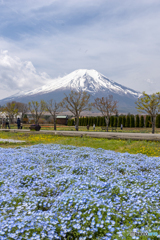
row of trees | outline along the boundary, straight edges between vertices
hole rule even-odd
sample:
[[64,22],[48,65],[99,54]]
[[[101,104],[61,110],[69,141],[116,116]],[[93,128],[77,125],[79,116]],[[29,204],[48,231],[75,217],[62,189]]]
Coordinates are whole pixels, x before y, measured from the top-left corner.
[[[58,113],[64,109],[70,111],[76,119],[76,129],[78,132],[79,120],[80,116],[82,112],[87,110],[90,111],[92,107],[96,108],[101,113],[104,118],[106,126],[106,130],[108,131],[109,122],[111,117],[111,123],[112,121],[111,115],[118,114],[117,105],[118,102],[113,100],[113,96],[109,95],[108,97],[96,98],[93,103],[89,103],[90,96],[87,92],[79,91],[81,92],[72,91],[67,97],[66,93],[62,102],[58,103],[52,99],[47,103],[42,100],[39,104],[37,101],[32,101],[28,103],[28,105],[21,103],[12,102],[7,104],[5,108],[4,106],[1,110],[7,112],[11,120],[18,112],[22,112],[22,114],[29,110],[32,115],[33,119],[35,120],[35,124],[38,124],[38,121],[45,111],[48,111],[54,119],[54,128],[56,131],[56,117]],[[154,133],[155,127],[155,123],[156,117],[160,111],[160,92],[150,95],[143,92],[143,96],[136,101],[136,106],[137,110],[141,113],[147,113],[150,117],[150,122],[152,125],[152,133]],[[130,120],[130,125],[134,125],[134,117],[133,114],[130,118],[126,119],[128,126]],[[124,120],[122,117],[122,123]]]
[[[121,115],[119,116],[111,116],[110,119],[109,123],[109,127],[120,127],[122,123],[123,125],[123,127],[144,127],[149,128],[147,127],[152,127],[151,121],[151,117],[148,115],[145,116],[141,115],[142,116],[136,115],[137,116],[131,115]],[[86,125],[93,126],[94,123],[95,125],[96,126],[106,126],[105,117],[97,116],[99,117],[94,117],[90,116],[92,117],[80,117],[79,120],[79,126],[88,126]],[[159,128],[160,128],[160,114],[156,116],[156,127]],[[75,125],[75,120],[73,119],[69,119],[68,122],[68,126],[72,126]]]
[[[144,92],[143,93],[143,97],[139,98],[137,102],[135,102],[137,110],[141,113],[146,114],[147,112],[148,116],[149,114],[148,119],[146,119],[147,124],[151,124],[152,128],[152,133],[156,132],[155,131],[155,128],[156,118],[158,114],[160,111],[160,92],[159,92],[149,95]],[[105,97],[100,98],[96,98],[90,107],[92,106],[101,112],[101,113],[104,118],[106,125],[106,130],[108,131],[109,122],[110,120],[110,124],[115,125],[113,124],[118,124],[117,119],[118,118],[114,118],[114,121],[112,115],[115,114],[117,115],[118,111],[117,110],[117,101],[113,101],[113,97],[114,96],[110,95],[108,97],[104,98]],[[119,123],[120,125],[120,121],[125,126],[134,126],[135,124],[135,120],[133,115],[129,116],[128,115],[126,119],[123,117],[119,118]],[[136,122],[136,126],[140,125],[142,126],[144,122],[143,115],[139,121],[139,117],[137,114]],[[80,113],[78,114],[77,115],[75,111],[74,117],[75,116],[77,120],[76,123],[76,130],[78,130],[79,119]],[[74,102],[72,102],[72,106],[70,107],[74,108]],[[85,101],[85,107],[88,103],[88,101]],[[69,108],[66,109],[70,110]]]

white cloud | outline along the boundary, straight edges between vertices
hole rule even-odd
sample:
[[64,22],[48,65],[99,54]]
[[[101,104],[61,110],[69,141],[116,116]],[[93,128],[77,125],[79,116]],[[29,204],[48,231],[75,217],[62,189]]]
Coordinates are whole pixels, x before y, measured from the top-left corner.
[[153,82],[151,79],[147,79],[148,84],[149,83],[153,83]]
[[43,72],[41,73],[37,72],[31,61],[21,61],[21,59],[15,56],[13,57],[12,58],[9,54],[7,50],[1,52],[0,57],[0,77],[1,89],[0,94],[1,92],[1,98],[3,98],[2,95],[2,91],[3,93],[7,91],[8,91],[10,95],[20,90],[30,90],[42,85],[50,82],[51,80],[47,73]]

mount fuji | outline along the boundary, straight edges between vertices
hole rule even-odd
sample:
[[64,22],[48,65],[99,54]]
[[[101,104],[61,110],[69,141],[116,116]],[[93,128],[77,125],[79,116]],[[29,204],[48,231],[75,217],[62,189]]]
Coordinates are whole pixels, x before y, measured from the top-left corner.
[[113,81],[109,79],[95,70],[79,69],[61,78],[53,79],[50,84],[44,85],[43,86],[30,91],[22,91],[9,97],[0,100],[1,105],[7,102],[12,101],[17,101],[26,103],[29,101],[34,100],[38,101],[43,100],[47,101],[54,98],[57,102],[61,101],[64,97],[64,93],[67,94],[72,90],[79,91],[84,91],[88,92],[91,96],[91,102],[97,97],[105,97],[109,95],[109,94],[113,95],[113,99],[118,101],[118,110],[123,113],[132,112],[136,112],[135,107],[135,102],[142,94],[132,89],[128,88]]

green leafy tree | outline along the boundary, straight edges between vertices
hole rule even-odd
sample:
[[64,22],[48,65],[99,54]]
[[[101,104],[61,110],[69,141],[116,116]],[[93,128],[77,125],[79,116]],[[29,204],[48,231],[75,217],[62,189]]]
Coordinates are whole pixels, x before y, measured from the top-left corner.
[[122,118],[122,121],[123,127],[126,127],[126,118],[125,114]]
[[156,127],[159,128],[160,128],[160,115],[159,113],[156,117]]
[[110,127],[113,127],[114,125],[114,116],[111,116],[110,119]]
[[148,128],[149,128],[150,116],[148,115],[146,115],[145,122],[145,127]]
[[136,118],[135,127],[139,127],[140,123],[139,125],[139,115],[136,115]]
[[127,115],[126,120],[126,127],[130,127],[130,115]]
[[143,128],[144,126],[144,117],[145,116],[141,115],[140,120],[140,127]]
[[135,127],[135,122],[134,115],[131,115],[130,118],[130,127]]
[[154,93],[150,95],[149,95],[144,92],[143,91],[143,96],[141,98],[140,97],[136,103],[136,107],[139,112],[141,113],[145,113],[149,114],[151,118],[152,128],[152,134],[154,134],[155,130],[155,123],[156,117],[160,110],[160,92]]
[[9,102],[5,105],[7,106],[4,106],[1,110],[6,113],[6,116],[7,114],[10,120],[12,124],[13,122],[13,120],[16,116],[17,118],[18,113],[18,109],[15,102]]
[[118,120],[116,116],[114,116],[114,125],[112,126],[117,127]]
[[120,127],[122,123],[122,116],[119,116],[118,119],[118,127]]

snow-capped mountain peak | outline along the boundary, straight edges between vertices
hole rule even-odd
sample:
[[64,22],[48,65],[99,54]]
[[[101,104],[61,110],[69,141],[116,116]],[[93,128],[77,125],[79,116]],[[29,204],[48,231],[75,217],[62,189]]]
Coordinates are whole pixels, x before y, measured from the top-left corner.
[[69,74],[61,78],[58,78],[54,79],[48,84],[30,91],[22,92],[17,93],[19,94],[13,95],[18,97],[21,96],[26,96],[38,94],[44,94],[55,91],[56,90],[63,89],[69,90],[86,91],[93,95],[98,92],[100,91],[104,91],[108,90],[112,93],[116,93],[121,95],[126,94],[130,94],[136,98],[141,96],[141,93],[134,90],[121,85],[109,79],[95,70],[79,69],[80,70],[76,70]]

